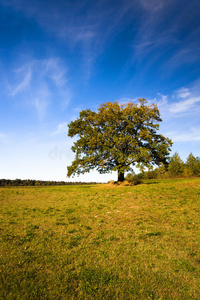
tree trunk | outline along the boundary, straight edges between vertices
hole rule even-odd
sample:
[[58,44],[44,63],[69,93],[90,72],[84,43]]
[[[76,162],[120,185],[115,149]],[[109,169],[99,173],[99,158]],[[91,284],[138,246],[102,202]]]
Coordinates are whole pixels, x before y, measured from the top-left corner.
[[119,182],[123,182],[125,180],[124,173],[125,172],[122,172],[118,171],[118,180]]

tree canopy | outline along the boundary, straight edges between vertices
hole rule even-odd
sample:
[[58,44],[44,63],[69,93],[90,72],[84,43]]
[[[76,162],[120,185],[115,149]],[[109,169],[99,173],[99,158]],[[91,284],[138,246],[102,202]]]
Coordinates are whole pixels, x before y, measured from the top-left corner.
[[195,176],[199,176],[200,174],[200,158],[198,157],[194,157],[192,153],[190,153],[186,161],[186,167],[188,172],[189,170],[189,175]]
[[169,171],[172,175],[177,176],[183,174],[184,170],[184,164],[183,160],[182,160],[177,152],[175,152],[173,156],[170,158],[169,167]]
[[68,125],[68,136],[77,138],[71,150],[75,153],[75,158],[71,165],[67,167],[68,171],[67,176],[88,172],[92,169],[96,169],[101,173],[106,173],[110,171],[118,171],[118,181],[124,181],[124,172],[131,171],[133,166],[141,167],[139,166],[149,167],[156,164],[163,163],[167,163],[172,143],[170,139],[158,134],[159,124],[162,120],[160,116],[160,112],[155,104],[147,105],[146,99],[139,99],[138,103],[131,102],[124,104],[119,104],[117,101],[113,102],[107,102],[100,105],[97,112],[92,111],[88,109],[81,111],[79,117]]

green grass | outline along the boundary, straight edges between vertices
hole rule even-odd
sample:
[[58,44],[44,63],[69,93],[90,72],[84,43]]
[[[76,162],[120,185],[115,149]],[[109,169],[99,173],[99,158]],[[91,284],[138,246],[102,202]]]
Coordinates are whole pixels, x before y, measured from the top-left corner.
[[178,299],[182,300],[200,299],[200,179],[179,179],[175,180],[150,180],[141,185],[131,187],[127,186],[94,185],[88,186],[26,187],[12,187],[0,188],[0,248],[0,262],[1,266],[0,281],[0,299],[121,299]]

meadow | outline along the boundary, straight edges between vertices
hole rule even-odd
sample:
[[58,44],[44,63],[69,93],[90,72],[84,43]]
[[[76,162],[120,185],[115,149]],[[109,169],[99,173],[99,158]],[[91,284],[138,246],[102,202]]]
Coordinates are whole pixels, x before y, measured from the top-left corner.
[[0,266],[0,299],[124,299],[153,299],[162,300],[176,299],[185,300],[200,299],[200,179],[190,179],[149,180],[139,186],[115,186],[107,184],[75,186],[23,187],[0,187]]

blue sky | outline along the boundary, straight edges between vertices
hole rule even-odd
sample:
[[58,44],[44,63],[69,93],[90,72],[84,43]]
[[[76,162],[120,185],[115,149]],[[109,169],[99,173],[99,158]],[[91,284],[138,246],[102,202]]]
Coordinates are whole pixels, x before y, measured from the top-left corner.
[[77,0],[70,1],[58,0],[45,1],[41,0],[30,1],[20,0],[1,0],[0,7],[0,170],[0,178],[21,179],[103,181],[117,178],[117,174],[100,175],[94,172],[72,179],[66,179],[66,168],[74,158],[71,148],[74,140],[67,136],[67,124],[78,117],[80,110],[87,108],[95,111],[101,102],[117,100],[123,102],[145,98],[151,103],[157,103],[160,110],[163,121],[160,125],[160,132],[173,140],[172,155],[176,150],[184,161],[191,151],[195,156],[200,156],[200,6],[199,0],[101,0],[97,1]]

